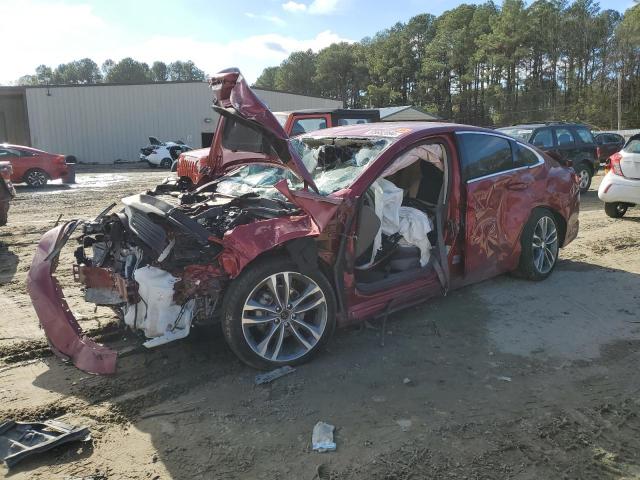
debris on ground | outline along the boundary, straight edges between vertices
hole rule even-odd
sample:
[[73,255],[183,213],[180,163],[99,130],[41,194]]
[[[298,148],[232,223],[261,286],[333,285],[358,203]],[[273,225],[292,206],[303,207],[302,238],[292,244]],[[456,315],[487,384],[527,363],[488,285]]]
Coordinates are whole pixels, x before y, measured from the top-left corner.
[[53,420],[32,423],[9,420],[0,424],[0,456],[9,468],[29,456],[49,450],[62,444],[79,440],[84,441],[91,440],[89,429],[85,427],[77,427]]
[[512,381],[511,377],[505,376],[498,376],[497,379],[498,380],[506,382],[510,382]]
[[403,380],[403,384],[406,385],[412,385],[413,383],[413,382],[410,378],[406,377]]
[[255,380],[255,384],[258,385],[269,383],[277,379],[286,375],[294,372],[295,370],[292,366],[284,366],[266,373],[256,375]]
[[412,421],[408,419],[400,419],[396,420],[396,422],[403,432],[410,430],[410,429],[412,425]]
[[312,440],[312,449],[321,453],[329,451],[336,451],[336,443],[334,442],[333,433],[335,429],[334,426],[321,421],[320,421],[313,427]]

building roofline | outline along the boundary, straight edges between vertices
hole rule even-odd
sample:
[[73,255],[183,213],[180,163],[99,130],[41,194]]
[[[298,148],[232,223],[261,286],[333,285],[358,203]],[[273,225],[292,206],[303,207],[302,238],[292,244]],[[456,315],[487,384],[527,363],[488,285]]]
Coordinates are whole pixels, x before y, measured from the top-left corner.
[[[24,85],[10,86],[0,85],[0,94],[5,93],[23,93],[28,89],[42,89],[63,88],[98,87],[119,86],[158,85],[181,84],[208,83],[205,81],[187,80],[185,81],[148,82],[105,83],[70,84]],[[251,88],[256,90],[293,95],[320,99],[324,100],[341,101],[338,99],[330,98],[317,95],[310,95],[287,91],[252,86]]]

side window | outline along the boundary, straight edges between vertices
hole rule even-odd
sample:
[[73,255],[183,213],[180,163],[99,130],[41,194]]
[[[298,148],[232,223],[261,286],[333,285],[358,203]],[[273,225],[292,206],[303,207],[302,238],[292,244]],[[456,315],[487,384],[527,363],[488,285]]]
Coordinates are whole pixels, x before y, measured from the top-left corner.
[[504,138],[486,134],[464,133],[459,136],[460,142],[462,149],[462,159],[461,163],[463,180],[468,180],[511,169],[513,165],[511,142]]
[[552,148],[554,144],[553,143],[553,138],[551,130],[552,129],[546,128],[537,131],[534,135],[531,143],[536,146],[544,148]]
[[534,151],[529,148],[525,146],[520,144],[516,144],[515,149],[516,147],[515,164],[516,167],[531,166],[535,165],[539,163],[539,159],[537,155]]
[[7,148],[0,148],[0,160],[7,159],[14,157],[18,157],[20,156],[20,152],[16,150]]
[[290,136],[294,136],[313,131],[327,128],[327,123],[326,118],[322,117],[317,118],[305,118],[297,119],[294,123],[291,131]]
[[557,142],[559,147],[575,145],[576,141],[573,135],[569,129],[565,128],[556,128],[556,134]]
[[[580,128],[580,127],[575,129],[578,135],[584,144],[585,143],[591,144],[595,143],[593,136],[591,132],[585,128]],[[610,141],[610,136],[607,136],[606,141]]]

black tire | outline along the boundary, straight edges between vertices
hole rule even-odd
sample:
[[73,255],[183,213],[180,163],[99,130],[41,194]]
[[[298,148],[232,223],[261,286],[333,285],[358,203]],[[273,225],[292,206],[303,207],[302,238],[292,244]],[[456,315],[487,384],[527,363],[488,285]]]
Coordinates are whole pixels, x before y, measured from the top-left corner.
[[39,169],[31,169],[26,172],[23,178],[25,182],[28,185],[33,188],[40,188],[45,187],[50,177],[43,171]]
[[170,169],[173,162],[171,158],[163,158],[160,163],[160,168],[166,169]]
[[[226,340],[233,352],[245,363],[255,368],[266,370],[288,365],[296,365],[308,361],[324,347],[335,330],[336,302],[332,286],[319,269],[302,274],[295,263],[290,258],[283,256],[274,256],[260,261],[248,267],[227,287],[222,306],[222,329]],[[326,322],[314,346],[297,358],[273,360],[265,358],[253,349],[260,345],[252,347],[245,335],[242,318],[245,313],[245,303],[251,295],[260,292],[259,287],[263,281],[272,275],[280,274],[284,272],[292,273],[298,277],[313,281],[320,289],[325,301],[321,312],[313,312],[313,316],[326,314]],[[298,344],[292,333],[294,319],[282,325],[283,335],[287,335],[281,345],[286,349],[284,342],[294,346]],[[281,322],[282,312],[276,320],[253,328],[266,330],[275,329]],[[269,350],[270,341],[266,340],[266,354]],[[294,280],[290,280],[291,290],[295,289]],[[269,307],[276,309],[276,304],[273,300]],[[304,333],[303,329],[297,327],[295,331]],[[275,334],[271,337],[276,338]]]
[[[523,230],[520,240],[521,244],[521,253],[518,267],[515,273],[519,276],[523,278],[535,281],[539,281],[548,277],[556,266],[558,257],[560,240],[559,235],[560,230],[553,214],[548,209],[539,208],[534,210]],[[538,224],[545,217],[547,222],[551,221],[556,233],[555,247],[550,247],[554,254],[554,258],[550,269],[543,268],[539,268],[537,263],[540,247],[534,247],[534,234]],[[544,247],[541,254],[545,254]],[[545,258],[542,263],[546,262]]]
[[606,215],[612,218],[622,218],[626,213],[629,206],[625,204],[620,202],[614,202],[610,203],[605,203],[604,207]]
[[[580,177],[580,192],[584,193],[588,191],[592,182],[593,170],[590,166],[585,163],[582,163],[575,167],[576,174]],[[582,179],[584,178],[584,184]]]

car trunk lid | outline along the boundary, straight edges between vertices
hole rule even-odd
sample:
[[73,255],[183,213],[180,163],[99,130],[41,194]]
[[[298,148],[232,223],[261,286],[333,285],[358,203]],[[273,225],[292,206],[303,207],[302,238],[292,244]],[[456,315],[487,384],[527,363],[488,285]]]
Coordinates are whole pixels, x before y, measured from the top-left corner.
[[[242,152],[247,152],[246,156],[233,155],[233,160],[212,150],[211,155],[215,155],[215,174],[222,173],[230,167],[244,164],[259,163],[270,163],[282,166],[289,169],[304,181],[306,185],[317,191],[317,187],[297,152],[292,148],[289,142],[289,137],[281,125],[269,109],[256,95],[251,89],[238,69],[226,69],[212,76],[211,81],[211,86],[214,93],[214,110],[225,119],[224,129],[238,125],[247,127],[261,134],[264,141],[260,144],[243,146]],[[223,136],[231,133],[225,130]]]

